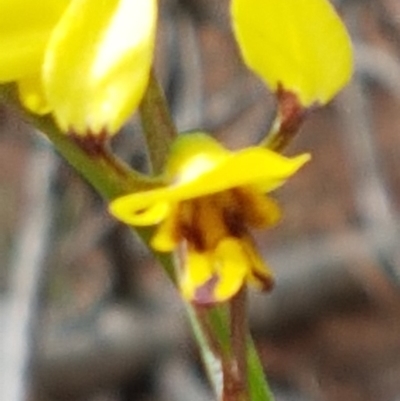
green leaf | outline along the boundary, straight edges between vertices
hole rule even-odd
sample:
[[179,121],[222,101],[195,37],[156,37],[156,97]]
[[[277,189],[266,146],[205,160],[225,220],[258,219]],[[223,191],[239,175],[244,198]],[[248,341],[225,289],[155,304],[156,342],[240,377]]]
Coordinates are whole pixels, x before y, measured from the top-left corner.
[[253,342],[250,335],[247,342],[247,352],[248,374],[248,381],[250,396],[251,401],[273,401],[274,399],[273,395],[270,389],[261,364],[258,354],[256,350]]

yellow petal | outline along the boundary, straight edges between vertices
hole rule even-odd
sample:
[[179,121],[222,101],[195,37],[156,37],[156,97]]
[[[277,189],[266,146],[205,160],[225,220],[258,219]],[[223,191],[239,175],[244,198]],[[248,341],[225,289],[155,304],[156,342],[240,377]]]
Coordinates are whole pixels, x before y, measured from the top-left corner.
[[161,222],[151,240],[150,244],[152,248],[160,252],[171,252],[177,247],[180,240],[180,231],[179,222],[178,218],[179,210],[178,206],[172,207],[167,217]]
[[315,102],[326,103],[348,82],[353,69],[353,58],[350,40],[343,24],[328,0],[232,0],[231,7],[234,31],[245,61],[248,66],[261,76],[266,83],[275,92],[281,83],[285,90],[294,92],[304,106],[308,106]]
[[247,278],[248,282],[259,290],[264,291],[268,291],[273,287],[274,283],[274,279],[272,271],[266,264],[256,249],[256,245],[251,237],[247,236],[242,239],[242,245],[245,252],[249,261],[250,268],[248,271]]
[[249,185],[254,185],[262,192],[269,192],[284,184],[286,180],[297,172],[310,158],[310,154],[304,154],[291,158],[286,157],[268,149],[256,147],[250,147],[233,154],[220,163],[213,169],[200,175],[191,181],[186,183],[178,184],[171,188],[171,197],[188,199],[215,193],[229,189]]
[[104,131],[115,133],[124,123],[138,105],[146,88],[153,56],[157,13],[157,0],[73,0],[53,33],[45,56],[44,79],[46,93],[58,123],[63,131],[72,130],[83,135],[89,131],[94,134]]
[[190,182],[198,176],[208,171],[213,170],[216,166],[227,158],[232,153],[226,149],[211,136],[201,132],[190,132],[192,133],[182,134],[176,139],[171,148],[170,155],[166,168],[166,175],[176,182]]
[[[292,158],[285,157],[271,150],[258,147],[249,147],[237,152],[230,152],[209,135],[201,133],[179,136],[172,149],[167,168],[169,173],[175,172],[176,191],[187,192],[190,197],[195,197],[249,184],[260,186],[265,193],[280,186],[304,164],[310,159],[310,154],[305,154]],[[195,171],[188,173],[194,166],[198,167],[203,166]],[[204,162],[198,162],[199,158]],[[181,179],[182,175],[186,179]]]
[[186,257],[186,261],[180,281],[180,286],[182,294],[185,299],[192,300],[196,299],[196,292],[213,277],[212,259],[209,253],[200,253],[189,249]]
[[[149,194],[153,193],[156,191],[149,191],[142,193],[136,193],[118,198],[110,204],[109,209],[112,214],[120,220],[129,225],[140,226],[148,226],[158,224],[168,216],[171,211],[171,207],[169,203],[164,201],[162,196],[153,197],[153,201],[147,202],[143,202],[141,194],[146,195],[145,198],[149,198]],[[162,189],[156,192],[163,193]]]
[[15,0],[0,0],[0,82],[14,81],[26,76],[31,76],[40,71],[45,48],[53,28],[65,10],[70,0],[49,0],[37,1]]
[[291,158],[287,157],[268,149],[255,147],[251,147],[237,152],[234,157],[220,167],[214,179],[217,180],[217,175],[223,177],[229,177],[229,181],[236,186],[240,186],[248,184],[256,186],[261,192],[269,192],[274,190],[284,184],[288,178],[292,176],[307,162],[311,159],[310,154],[303,154]]
[[[303,154],[293,158],[288,158],[265,148],[253,147],[237,152],[226,155],[212,168],[193,176],[191,180],[183,182],[177,182],[170,186],[148,191],[131,194],[115,199],[110,205],[110,212],[123,222],[134,225],[155,224],[157,221],[141,223],[137,221],[137,213],[141,213],[146,210],[161,202],[174,203],[224,191],[232,188],[255,185],[260,192],[269,192],[280,186],[310,159],[310,154]],[[187,166],[188,160],[184,161],[183,168]],[[197,157],[194,152],[193,157]]]
[[136,225],[141,226],[154,225],[160,223],[163,219],[167,217],[170,210],[168,205],[168,201],[170,189],[168,187],[155,190],[140,192],[123,196],[116,199],[110,203],[109,208],[110,213],[123,222],[129,225]]
[[214,253],[214,263],[218,279],[214,292],[215,300],[217,302],[223,302],[235,295],[244,284],[244,280],[250,268],[249,261],[242,247],[240,240],[232,238],[226,238],[220,242]]

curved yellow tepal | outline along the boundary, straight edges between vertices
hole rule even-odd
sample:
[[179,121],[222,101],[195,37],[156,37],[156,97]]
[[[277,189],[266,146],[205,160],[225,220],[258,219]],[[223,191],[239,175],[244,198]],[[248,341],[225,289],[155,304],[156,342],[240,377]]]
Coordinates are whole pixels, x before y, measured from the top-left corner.
[[328,0],[232,0],[231,5],[234,32],[246,64],[258,74],[274,92],[281,85],[284,90],[295,92],[303,106],[307,107],[314,103],[324,104],[331,100],[350,78],[353,66],[353,57],[351,43],[345,27],[333,7]]
[[44,88],[49,102],[52,106],[57,121],[61,129],[84,135],[88,132],[95,134],[102,132],[113,134],[122,126],[139,103],[146,89],[153,57],[157,12],[157,0],[73,0],[52,35],[46,52],[43,73]]

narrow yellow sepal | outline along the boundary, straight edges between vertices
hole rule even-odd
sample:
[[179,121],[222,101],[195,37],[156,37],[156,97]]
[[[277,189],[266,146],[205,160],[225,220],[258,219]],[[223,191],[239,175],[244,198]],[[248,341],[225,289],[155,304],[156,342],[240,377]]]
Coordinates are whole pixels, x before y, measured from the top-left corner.
[[231,7],[234,32],[246,64],[262,78],[272,91],[277,91],[280,85],[286,90],[296,94],[303,106],[307,107],[314,103],[324,104],[333,98],[336,94],[349,80],[353,69],[353,57],[351,43],[345,27],[333,7],[328,0],[232,0]]
[[95,134],[105,131],[110,134],[115,133],[123,124],[138,105],[147,86],[153,55],[157,13],[157,0],[73,0],[52,34],[46,52],[43,72],[44,88],[57,122],[64,131],[72,130],[76,133],[84,135],[88,132]]

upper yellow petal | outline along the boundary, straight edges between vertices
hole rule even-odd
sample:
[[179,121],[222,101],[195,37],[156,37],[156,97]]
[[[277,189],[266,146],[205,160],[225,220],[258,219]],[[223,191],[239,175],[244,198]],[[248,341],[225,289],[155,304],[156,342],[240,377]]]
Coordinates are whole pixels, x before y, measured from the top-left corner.
[[119,129],[138,105],[146,88],[153,56],[157,13],[157,0],[73,0],[53,34],[46,53],[43,77],[46,93],[58,123],[63,130],[73,130],[80,135],[89,131],[94,134],[104,131],[114,133]]
[[289,158],[271,150],[260,147],[249,147],[236,152],[227,151],[214,137],[202,132],[197,132],[183,135],[178,137],[173,145],[166,169],[168,177],[179,187],[194,193],[193,197],[210,194],[231,188],[249,184],[254,184],[261,187],[262,192],[268,192],[280,186],[304,164],[310,159],[310,154],[303,154],[293,158]]
[[40,71],[41,66],[46,45],[49,39],[51,32],[65,10],[70,0],[49,0],[37,1],[15,0],[0,0],[0,82],[5,82],[14,81],[26,76],[31,76]]
[[316,102],[324,104],[330,100],[347,82],[351,76],[353,65],[353,58],[350,39],[342,22],[328,0],[232,0],[231,7],[234,31],[245,61],[249,67],[261,76],[274,92],[280,83],[285,90],[292,91],[297,95],[304,106],[308,106]]
[[189,182],[178,183],[170,189],[173,192],[172,197],[180,197],[184,199],[188,199],[215,193],[232,188],[250,185],[255,185],[262,192],[269,192],[281,186],[285,181],[302,167],[310,158],[310,154],[304,154],[291,158],[286,157],[271,150],[259,147],[250,147],[232,154],[214,168],[198,176]]
[[[192,175],[191,180],[179,181],[179,176],[185,173],[180,171],[190,164],[190,158],[184,158],[181,165],[177,170],[178,179],[173,181],[170,186],[123,196],[111,202],[110,207],[110,212],[126,224],[139,225],[155,224],[159,221],[148,222],[142,222],[141,217],[147,209],[151,210],[155,205],[163,202],[175,204],[182,201],[216,193],[233,188],[245,186],[255,186],[259,192],[270,192],[281,185],[310,159],[310,154],[303,154],[293,158],[288,158],[271,150],[259,147],[250,147],[234,153],[228,152],[211,167]],[[199,144],[198,153],[192,152],[191,156],[194,160],[204,153],[205,158],[209,155]],[[223,149],[214,139],[208,139]],[[173,160],[175,167],[179,165],[178,160]],[[176,158],[177,154],[172,153],[172,159]],[[191,142],[189,147],[193,148],[194,144]]]
[[206,172],[214,169],[219,164],[233,153],[226,149],[217,141],[212,137],[202,132],[189,132],[191,133],[182,134],[176,139],[172,145],[166,169],[167,178],[174,180],[176,182],[184,182],[191,181]]

